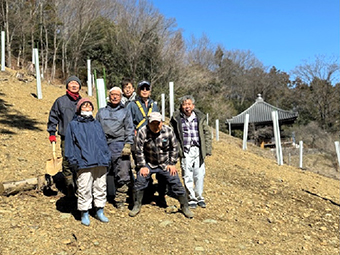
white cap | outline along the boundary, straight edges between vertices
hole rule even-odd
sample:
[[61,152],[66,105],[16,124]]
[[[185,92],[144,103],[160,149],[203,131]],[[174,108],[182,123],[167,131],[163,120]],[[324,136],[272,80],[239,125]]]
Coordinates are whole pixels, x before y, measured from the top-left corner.
[[158,112],[151,112],[148,117],[148,122],[150,123],[154,121],[156,121],[161,122],[162,120],[162,115]]

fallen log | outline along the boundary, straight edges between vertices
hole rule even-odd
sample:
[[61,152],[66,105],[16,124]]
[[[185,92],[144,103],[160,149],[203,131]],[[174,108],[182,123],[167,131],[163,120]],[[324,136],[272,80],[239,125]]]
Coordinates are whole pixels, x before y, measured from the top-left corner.
[[20,192],[35,189],[41,189],[46,185],[46,181],[44,176],[39,176],[37,177],[31,178],[19,181],[12,181],[0,183],[0,195],[8,196],[10,195],[14,195]]

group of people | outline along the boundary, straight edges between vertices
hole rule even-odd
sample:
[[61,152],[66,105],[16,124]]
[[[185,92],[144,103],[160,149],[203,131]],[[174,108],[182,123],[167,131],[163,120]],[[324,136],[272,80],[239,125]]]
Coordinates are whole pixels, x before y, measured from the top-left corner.
[[[77,76],[71,76],[66,81],[66,94],[58,98],[54,103],[50,111],[47,127],[50,142],[55,143],[59,134],[61,150],[63,158],[63,168],[62,172],[66,189],[66,196],[77,196],[77,208],[81,213],[81,223],[88,226],[90,222],[89,210],[95,207],[95,217],[102,222],[110,222],[104,214],[104,208],[108,198],[113,197],[116,208],[124,208],[129,191],[132,191],[133,207],[128,216],[134,217],[140,212],[144,193],[152,181],[152,174],[156,174],[158,182],[158,194],[166,207],[165,194],[167,192],[179,200],[182,213],[190,219],[194,216],[191,210],[199,206],[205,209],[206,205],[203,195],[203,187],[205,171],[204,161],[206,156],[211,155],[211,136],[204,114],[195,108],[195,99],[190,95],[180,98],[180,108],[173,115],[170,121],[170,126],[164,124],[156,102],[151,99],[151,84],[146,81],[138,82],[136,93],[131,79],[123,79],[120,87],[116,86],[109,90],[109,100],[106,106],[99,109],[95,117],[93,116],[94,106],[90,99],[80,97],[81,81]],[[184,185],[181,183],[176,166],[179,157]],[[135,166],[135,175],[132,170],[132,160]]]

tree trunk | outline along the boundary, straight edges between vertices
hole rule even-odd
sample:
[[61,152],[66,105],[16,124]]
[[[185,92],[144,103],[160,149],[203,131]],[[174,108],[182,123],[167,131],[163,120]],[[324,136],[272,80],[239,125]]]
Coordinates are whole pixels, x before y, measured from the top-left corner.
[[58,46],[57,45],[57,30],[55,26],[54,32],[53,45],[54,46],[52,65],[51,76],[51,80],[52,82],[55,78],[56,72],[56,58]]
[[22,61],[21,66],[24,67],[25,67],[26,55],[26,37],[23,33],[23,38],[22,42],[23,40],[22,51]]
[[[47,27],[45,23],[45,18],[44,20],[44,26],[45,30],[44,28],[45,34],[45,54],[44,71],[46,75],[48,68],[49,49],[48,35],[48,31]],[[46,76],[45,74],[44,76]]]
[[66,45],[65,47],[65,43],[63,40],[62,47],[62,74],[64,79],[66,75],[65,74],[65,54],[66,56],[65,51]]
[[43,32],[43,18],[42,3],[40,3],[39,8],[40,11],[39,12],[40,17],[39,18],[40,34],[39,32],[40,49],[38,49],[39,54],[41,61],[41,73],[43,76],[44,72],[44,67],[43,69],[44,63],[44,55]]

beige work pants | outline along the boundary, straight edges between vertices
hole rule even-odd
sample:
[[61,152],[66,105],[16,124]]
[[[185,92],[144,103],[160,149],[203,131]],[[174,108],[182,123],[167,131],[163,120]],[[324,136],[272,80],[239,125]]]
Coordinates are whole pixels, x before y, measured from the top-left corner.
[[84,169],[79,169],[77,173],[78,178],[77,179],[77,192],[78,198],[77,207],[79,211],[86,211],[92,208],[92,203],[97,208],[103,208],[106,203],[106,183],[107,167],[99,166],[101,167],[96,167]]

